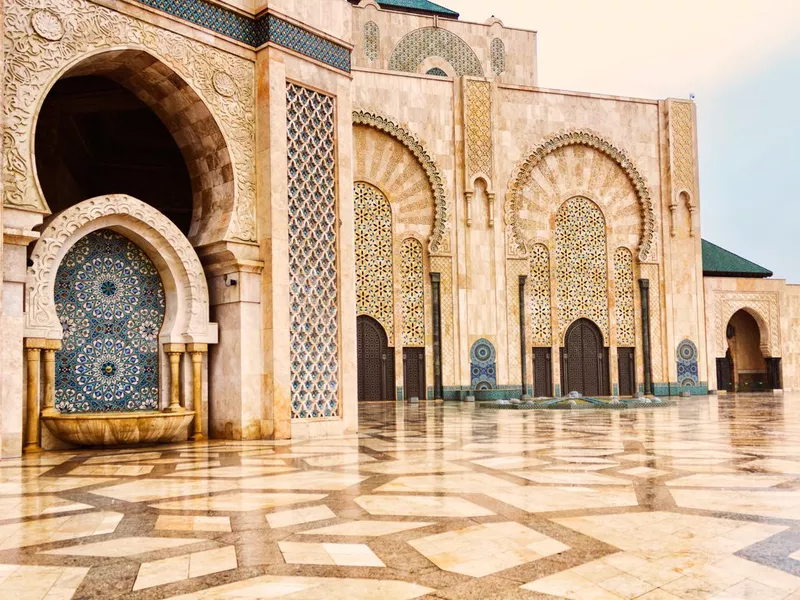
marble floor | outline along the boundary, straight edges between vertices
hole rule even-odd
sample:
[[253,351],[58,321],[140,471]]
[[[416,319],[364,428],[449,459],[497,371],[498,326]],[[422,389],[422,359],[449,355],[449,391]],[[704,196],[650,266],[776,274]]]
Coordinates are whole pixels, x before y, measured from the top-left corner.
[[683,398],[679,406],[625,411],[497,411],[464,404],[366,404],[361,407],[361,433],[341,438],[272,442],[205,442],[143,448],[49,453],[0,462],[0,599],[44,600],[93,599],[347,600],[464,599],[709,599],[800,600],[800,394]]

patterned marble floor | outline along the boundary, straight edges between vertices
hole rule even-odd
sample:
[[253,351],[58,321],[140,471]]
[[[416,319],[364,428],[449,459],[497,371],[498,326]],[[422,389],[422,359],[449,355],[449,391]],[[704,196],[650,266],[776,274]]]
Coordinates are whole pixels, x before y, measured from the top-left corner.
[[89,599],[280,599],[285,600],[553,598],[586,599],[800,599],[800,394],[685,399],[677,407],[631,411],[494,411],[461,404],[369,404],[361,406],[361,433],[349,437],[289,442],[214,442],[118,450],[51,453],[0,462],[0,599],[46,600]]

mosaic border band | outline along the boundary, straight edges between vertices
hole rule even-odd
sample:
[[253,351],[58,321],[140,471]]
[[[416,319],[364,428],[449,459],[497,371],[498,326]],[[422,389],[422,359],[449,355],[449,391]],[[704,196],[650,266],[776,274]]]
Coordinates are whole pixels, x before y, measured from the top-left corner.
[[206,0],[135,0],[139,3],[223,35],[256,48],[266,43],[271,42],[348,73],[351,71],[351,53],[349,48],[335,43],[274,15],[268,14],[257,19],[251,18],[229,9],[211,3]]

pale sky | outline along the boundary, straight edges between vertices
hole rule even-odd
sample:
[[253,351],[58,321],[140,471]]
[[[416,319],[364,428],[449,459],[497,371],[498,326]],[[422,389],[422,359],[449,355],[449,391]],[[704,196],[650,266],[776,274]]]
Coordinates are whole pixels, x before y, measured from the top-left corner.
[[775,272],[775,276],[800,284],[800,148],[800,0],[495,0],[437,0],[441,4],[461,13],[461,20],[483,22],[493,14],[509,26],[538,31],[539,86],[658,99],[670,97],[686,98],[694,92],[698,109],[702,236]]

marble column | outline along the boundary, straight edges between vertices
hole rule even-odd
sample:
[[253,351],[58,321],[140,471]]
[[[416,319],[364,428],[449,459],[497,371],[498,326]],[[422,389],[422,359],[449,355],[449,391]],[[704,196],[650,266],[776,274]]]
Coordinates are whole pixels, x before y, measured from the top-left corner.
[[27,417],[26,421],[24,453],[33,453],[42,451],[39,445],[39,408],[40,376],[40,367],[41,349],[36,347],[27,347],[26,352],[27,369],[26,398]]
[[194,420],[194,430],[191,439],[195,441],[206,439],[202,432],[203,424],[202,370],[203,359],[204,355],[208,350],[207,344],[199,344],[191,343],[187,345],[187,351],[190,353],[192,365],[192,380]]
[[169,405],[164,412],[182,412],[186,410],[180,403],[180,364],[181,358],[186,349],[185,344],[164,344],[164,352],[169,356],[170,370],[169,395]]

